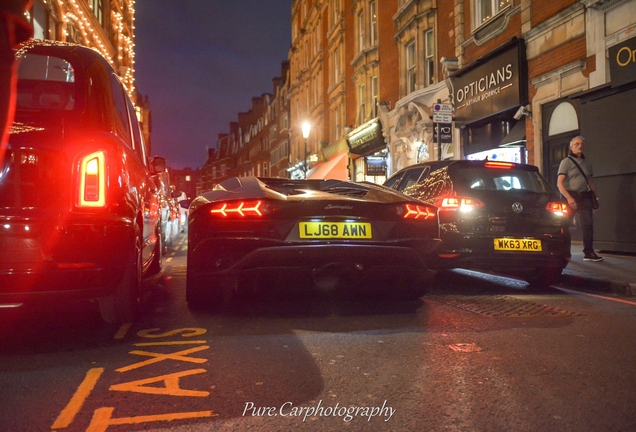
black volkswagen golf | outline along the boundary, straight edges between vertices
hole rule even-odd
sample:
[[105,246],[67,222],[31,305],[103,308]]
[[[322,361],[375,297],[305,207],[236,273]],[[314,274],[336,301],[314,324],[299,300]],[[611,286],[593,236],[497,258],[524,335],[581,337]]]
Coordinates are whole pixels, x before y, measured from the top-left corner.
[[558,193],[539,172],[536,166],[508,162],[456,160],[421,164],[432,166],[429,173],[420,177],[418,182],[404,189],[405,194],[439,207],[441,246],[439,250],[439,268],[464,268],[492,272],[524,278],[533,286],[547,286],[558,282],[562,272],[571,258],[570,249],[571,240],[568,229],[573,211],[561,199]]
[[130,99],[112,67],[96,50],[76,45],[51,41],[31,40],[15,54],[19,58],[17,108],[4,163],[0,168],[0,304],[16,307],[32,301],[67,301],[71,299],[97,299],[104,319],[112,323],[129,322],[135,318],[142,295],[142,277],[161,271],[161,230],[157,189],[152,178],[165,169],[165,160],[161,158],[150,159]]

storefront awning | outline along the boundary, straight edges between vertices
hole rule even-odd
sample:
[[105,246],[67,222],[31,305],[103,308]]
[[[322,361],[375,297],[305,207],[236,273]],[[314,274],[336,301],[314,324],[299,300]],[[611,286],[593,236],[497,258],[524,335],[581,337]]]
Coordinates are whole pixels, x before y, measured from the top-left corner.
[[348,153],[341,153],[332,159],[313,168],[307,172],[307,179],[329,179],[348,180],[348,172],[347,168],[348,162]]
[[521,120],[516,122],[516,123],[507,135],[503,139],[499,145],[499,147],[524,147],[526,144],[526,129],[525,120]]

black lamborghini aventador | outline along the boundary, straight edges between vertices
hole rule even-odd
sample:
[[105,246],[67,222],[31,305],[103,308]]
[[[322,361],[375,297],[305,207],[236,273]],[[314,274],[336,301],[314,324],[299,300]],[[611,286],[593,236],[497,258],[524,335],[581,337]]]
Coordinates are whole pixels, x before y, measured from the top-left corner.
[[292,180],[275,178],[233,177],[219,184],[211,191],[199,196],[189,204],[187,274],[187,301],[191,308],[220,306],[227,295],[246,287],[267,290],[275,286],[294,288],[325,288],[336,289],[372,287],[389,293],[421,294],[433,275],[432,268],[439,244],[438,211],[436,207],[428,205],[385,187],[369,183],[356,183],[338,180]]

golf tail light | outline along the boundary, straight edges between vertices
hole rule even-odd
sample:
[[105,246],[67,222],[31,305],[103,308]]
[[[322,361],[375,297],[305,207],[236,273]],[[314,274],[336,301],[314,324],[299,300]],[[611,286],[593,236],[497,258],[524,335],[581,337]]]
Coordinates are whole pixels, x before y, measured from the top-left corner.
[[106,191],[105,153],[102,151],[98,151],[82,158],[80,162],[80,168],[79,172],[80,178],[79,203],[80,207],[104,207],[106,203],[105,195]]
[[484,204],[480,200],[475,198],[465,197],[452,196],[450,197],[441,197],[439,200],[438,206],[441,210],[448,211],[452,211],[469,212],[476,208],[484,207]]
[[436,217],[436,212],[429,207],[424,205],[410,204],[404,204],[404,219],[412,219],[427,220]]
[[509,169],[513,168],[516,164],[509,162],[489,161],[484,163],[486,168],[505,169]]
[[571,214],[571,210],[569,206],[565,203],[561,202],[549,202],[546,206],[546,210],[550,212],[559,216],[568,216]]
[[264,203],[259,200],[255,201],[236,201],[219,203],[210,210],[211,215],[225,218],[259,217],[264,216]]

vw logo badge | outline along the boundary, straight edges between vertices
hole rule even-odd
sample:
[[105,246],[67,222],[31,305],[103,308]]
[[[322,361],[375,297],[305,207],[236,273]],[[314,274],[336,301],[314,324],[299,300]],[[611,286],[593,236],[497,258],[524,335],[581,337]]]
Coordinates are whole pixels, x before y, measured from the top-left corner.
[[516,202],[512,204],[512,210],[516,213],[521,213],[523,210],[523,206],[521,203],[517,202]]

